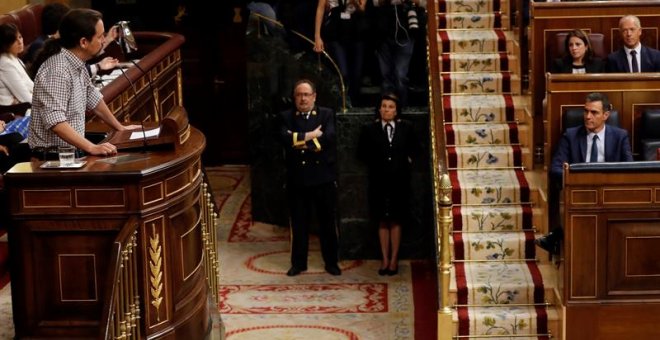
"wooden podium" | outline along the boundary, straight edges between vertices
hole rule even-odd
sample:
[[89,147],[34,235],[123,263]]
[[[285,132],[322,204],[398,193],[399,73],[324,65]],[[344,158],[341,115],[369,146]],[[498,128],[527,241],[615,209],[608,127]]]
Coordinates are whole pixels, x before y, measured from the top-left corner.
[[173,148],[135,153],[120,152],[116,157],[87,157],[85,166],[77,170],[41,169],[42,162],[20,163],[8,171],[4,178],[10,205],[11,222],[9,232],[13,309],[16,339],[51,338],[122,338],[121,333],[132,334],[129,338],[170,339],[204,339],[211,327],[207,302],[209,297],[209,267],[215,250],[209,246],[209,227],[204,215],[209,211],[205,204],[201,157],[206,140],[201,132],[187,124],[187,118],[176,115],[162,122],[163,132],[157,142],[171,143]]
[[601,340],[630,339],[660,339],[658,323],[660,311],[660,212],[660,162],[632,162],[628,163],[587,163],[564,166],[564,200],[565,258],[563,295],[566,321],[565,339],[597,339]]

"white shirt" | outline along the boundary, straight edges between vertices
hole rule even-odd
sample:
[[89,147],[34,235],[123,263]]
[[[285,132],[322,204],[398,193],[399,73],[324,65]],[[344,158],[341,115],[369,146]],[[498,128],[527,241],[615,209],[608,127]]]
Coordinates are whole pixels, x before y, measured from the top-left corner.
[[0,55],[0,105],[10,105],[18,103],[32,102],[32,95],[34,85],[25,68],[21,60],[11,54],[5,53]]
[[625,53],[626,53],[629,69],[632,73],[633,68],[632,67],[632,57],[630,53],[633,50],[637,51],[636,52],[636,59],[639,72],[641,72],[641,44],[637,44],[637,45],[634,49],[630,49],[624,46]]
[[387,135],[389,142],[393,142],[392,141],[394,135],[395,127],[396,124],[395,121],[386,122],[382,120],[381,119],[381,124],[384,132],[387,134],[388,132],[386,129],[386,125],[389,124],[391,125],[391,133]]
[[605,136],[606,124],[601,131],[597,133],[588,133],[587,138],[587,152],[585,162],[589,162],[591,155],[591,150],[593,142],[593,137],[598,134],[597,146],[598,154],[597,158],[597,162],[605,162],[605,153],[604,149],[605,145],[604,140],[605,140]]

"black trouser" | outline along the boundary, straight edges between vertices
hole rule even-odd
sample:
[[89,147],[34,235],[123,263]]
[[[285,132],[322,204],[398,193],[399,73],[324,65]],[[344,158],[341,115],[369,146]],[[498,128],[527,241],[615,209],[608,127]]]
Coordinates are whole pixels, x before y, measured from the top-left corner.
[[24,138],[19,132],[15,132],[2,135],[0,135],[0,144],[7,147],[9,155],[5,155],[4,153],[0,153],[0,171],[3,173],[17,163],[22,162],[30,161],[30,150],[27,143],[20,143]]
[[338,239],[335,220],[336,190],[334,182],[330,182],[314,186],[300,187],[288,187],[288,193],[291,216],[291,262],[292,266],[300,269],[307,269],[309,231],[312,220],[312,211],[315,210],[319,226],[319,236],[321,247],[322,256],[326,266],[332,266],[337,264],[338,258]]

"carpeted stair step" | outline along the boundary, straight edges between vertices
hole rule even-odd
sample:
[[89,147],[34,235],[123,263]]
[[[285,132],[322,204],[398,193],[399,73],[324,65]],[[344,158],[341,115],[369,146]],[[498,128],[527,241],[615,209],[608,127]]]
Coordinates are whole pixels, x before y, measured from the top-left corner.
[[[468,146],[447,146],[447,153],[448,156],[447,163],[448,168],[453,169],[459,168],[464,169],[485,169],[523,167],[523,153],[530,153],[526,147],[524,149],[517,145],[470,145]],[[529,166],[532,164],[527,164],[524,166]]]
[[522,232],[514,231],[512,232],[491,232],[469,233],[454,233],[452,239],[454,250],[454,260],[459,261],[469,260],[472,261],[511,261],[534,260],[536,255],[534,240],[535,236],[533,231]]
[[500,145],[513,144],[518,144],[523,148],[527,147],[531,142],[531,128],[527,125],[520,125],[513,123],[505,124],[489,123],[475,124],[445,124],[445,132],[447,140],[447,145],[452,146]]
[[440,57],[441,72],[445,73],[450,72],[495,72],[515,70],[519,68],[517,57],[503,53],[443,53]]
[[535,261],[508,262],[500,261],[489,261],[487,262],[454,262],[454,272],[456,280],[456,300],[451,304],[456,305],[497,305],[520,304],[542,304],[546,302],[543,278]]
[[445,124],[445,132],[447,141],[447,145],[468,145],[472,146],[479,145],[495,145],[518,144],[518,125],[513,123],[477,123],[473,124]]
[[522,123],[530,122],[530,116],[527,110],[525,100],[521,97],[508,94],[460,95],[462,94],[445,94],[443,97],[443,109],[445,118],[445,122],[464,123],[485,122],[500,122],[500,123],[516,121]]
[[448,171],[449,176],[452,184],[452,199],[455,204],[472,204],[483,205],[506,204],[513,204],[526,203],[530,202],[530,188],[528,183],[522,170],[517,169],[515,170],[452,170]]
[[516,206],[454,206],[452,209],[453,230],[456,232],[460,231],[469,232],[515,231],[532,230],[533,226],[533,208],[528,205]]
[[443,93],[464,94],[496,94],[509,93],[515,95],[519,94],[520,84],[520,80],[519,76],[508,72],[480,72],[476,73],[447,73],[441,74],[442,87]]
[[436,0],[437,8],[437,13],[447,13],[458,12],[478,14],[486,14],[495,12],[506,11],[508,8],[508,0],[494,0],[490,1],[478,0]]
[[[547,310],[543,307],[525,306],[512,306],[510,307],[481,307],[459,308],[454,312],[453,317],[455,326],[453,336],[462,339],[486,339],[547,340],[551,337],[555,337],[560,333],[548,332],[559,328],[559,317],[556,312]],[[558,328],[549,328],[553,326]]]
[[508,16],[503,16],[501,13],[497,12],[485,14],[460,12],[454,12],[452,13],[441,13],[437,15],[438,29],[491,29],[495,28],[500,29],[508,29],[509,25],[508,24],[509,20]]
[[490,53],[503,52],[509,54],[516,55],[516,47],[510,31],[505,31],[498,29],[492,30],[438,30],[437,34],[439,54],[446,53]]

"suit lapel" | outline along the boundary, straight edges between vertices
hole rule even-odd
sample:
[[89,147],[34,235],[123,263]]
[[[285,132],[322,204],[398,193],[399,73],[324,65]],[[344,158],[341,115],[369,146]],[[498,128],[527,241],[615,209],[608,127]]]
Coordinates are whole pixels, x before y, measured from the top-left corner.
[[615,153],[615,143],[613,143],[614,139],[614,129],[609,126],[607,126],[605,132],[605,140],[603,141],[604,145],[605,152],[604,153],[605,162],[606,162],[617,161],[610,158],[613,156]]
[[587,137],[587,133],[586,128],[583,126],[579,129],[578,134],[579,145],[580,157],[580,161],[578,162],[586,162]]
[[621,48],[619,51],[619,60],[621,68],[627,73],[631,72],[626,54],[625,49]]

